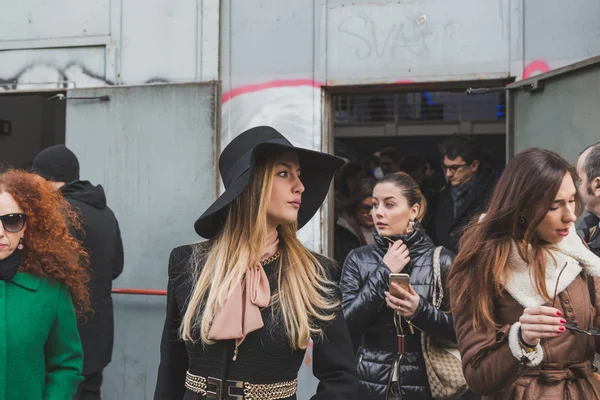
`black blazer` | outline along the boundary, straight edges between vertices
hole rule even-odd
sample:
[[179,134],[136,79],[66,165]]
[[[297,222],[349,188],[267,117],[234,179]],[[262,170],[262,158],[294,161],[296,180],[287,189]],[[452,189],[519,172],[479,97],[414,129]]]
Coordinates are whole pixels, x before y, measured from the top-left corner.
[[456,218],[454,215],[454,202],[451,196],[451,191],[450,187],[446,187],[440,194],[437,203],[434,219],[431,223],[432,227],[428,231],[432,236],[433,241],[439,246],[443,246],[455,253],[458,253],[458,244],[464,230],[474,217],[476,217],[485,211],[494,188],[495,184],[493,181],[476,178],[472,178],[477,180],[470,189],[461,208],[459,209]]
[[[281,314],[272,312],[272,306],[260,310],[266,327],[249,334],[239,348],[237,360],[233,361],[234,340],[219,341],[213,345],[204,346],[200,343],[185,343],[178,339],[177,333],[193,284],[189,278],[189,263],[192,252],[192,244],[173,249],[169,262],[169,277],[167,303],[167,312],[161,344],[161,358],[154,400],[194,400],[205,398],[188,390],[184,386],[186,371],[199,376],[212,377],[223,380],[235,380],[259,384],[281,382],[296,379],[305,355],[305,350],[292,350],[282,327]],[[325,336],[324,340],[315,340],[313,347],[313,374],[320,380],[314,400],[354,399],[358,385],[351,342],[340,306],[333,321],[323,326]],[[276,274],[277,262],[264,266],[269,279],[272,293],[277,290]],[[295,395],[288,399],[296,399]]]

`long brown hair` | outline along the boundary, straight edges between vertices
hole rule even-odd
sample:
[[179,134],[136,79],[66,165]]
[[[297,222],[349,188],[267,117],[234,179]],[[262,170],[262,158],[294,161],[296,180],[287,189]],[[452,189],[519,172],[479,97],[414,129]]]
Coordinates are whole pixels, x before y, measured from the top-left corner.
[[[532,148],[519,153],[509,162],[492,195],[485,217],[471,222],[460,240],[459,252],[450,271],[449,284],[455,310],[467,309],[471,311],[474,328],[492,329],[495,325],[493,310],[494,298],[501,295],[502,291],[501,283],[507,272],[511,241],[517,241],[520,255],[532,268],[536,289],[541,296],[549,300],[545,277],[546,269],[547,245],[535,234],[535,230],[545,217],[552,204],[566,174],[570,175],[575,183],[578,179],[576,169],[556,153],[541,148]],[[582,211],[582,199],[576,194],[577,214]],[[530,245],[532,251],[526,251]]]
[[75,229],[80,229],[81,225],[78,218],[60,192],[54,189],[51,183],[36,175],[27,172],[16,170],[9,170],[0,174],[0,192],[9,193],[27,216],[27,226],[23,240],[22,261],[20,270],[36,276],[48,277],[65,285],[71,293],[76,312],[80,315],[89,310],[89,292],[86,285],[89,279],[89,275],[87,271],[88,255],[79,242],[71,236],[69,229],[69,224]]

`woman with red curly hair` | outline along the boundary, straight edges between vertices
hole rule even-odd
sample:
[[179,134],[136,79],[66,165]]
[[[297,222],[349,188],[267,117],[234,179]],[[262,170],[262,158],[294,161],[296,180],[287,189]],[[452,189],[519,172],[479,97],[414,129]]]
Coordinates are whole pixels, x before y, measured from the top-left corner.
[[76,314],[81,314],[89,309],[89,295],[86,287],[87,275],[85,268],[87,255],[80,245],[69,233],[69,223],[78,226],[76,216],[58,191],[54,191],[51,185],[37,176],[23,171],[10,170],[0,174],[0,302],[4,304],[0,309],[0,376],[0,398],[8,400],[59,400],[72,399],[82,378],[83,354],[76,321]]

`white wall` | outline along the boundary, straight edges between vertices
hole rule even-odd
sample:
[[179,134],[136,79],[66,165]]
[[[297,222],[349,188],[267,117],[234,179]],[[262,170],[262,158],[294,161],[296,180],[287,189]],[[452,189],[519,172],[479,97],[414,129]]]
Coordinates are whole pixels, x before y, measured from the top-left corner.
[[219,0],[173,0],[168,2],[160,0],[64,0],[60,4],[39,0],[20,0],[3,7],[3,14],[12,16],[0,25],[0,90],[101,86],[119,84],[140,84],[150,82],[210,81],[218,79]]

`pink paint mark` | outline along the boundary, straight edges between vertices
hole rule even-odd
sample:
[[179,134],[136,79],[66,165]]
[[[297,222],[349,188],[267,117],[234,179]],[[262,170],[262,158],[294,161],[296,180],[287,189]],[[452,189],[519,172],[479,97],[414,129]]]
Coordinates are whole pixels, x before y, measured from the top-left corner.
[[406,84],[415,83],[415,81],[413,80],[405,79],[401,79],[403,80],[399,80],[392,83],[395,84]]
[[548,64],[545,60],[539,59],[540,60],[535,60],[531,62],[524,68],[523,73],[523,79],[526,79],[532,76],[535,72],[544,73],[548,72],[551,69]]
[[309,354],[307,352],[305,355],[305,359],[304,361],[305,365],[310,365],[311,363],[311,358]]
[[[310,365],[311,363],[311,358],[309,352],[307,351],[305,355],[305,359],[304,361],[306,365]],[[313,342],[309,342],[308,347],[308,349],[312,349],[313,347]]]
[[256,84],[252,84],[235,88],[222,95],[222,104],[237,96],[254,92],[266,89],[284,87],[290,87],[307,86],[318,87],[325,86],[324,83],[306,79],[296,79],[292,80],[277,80]]

